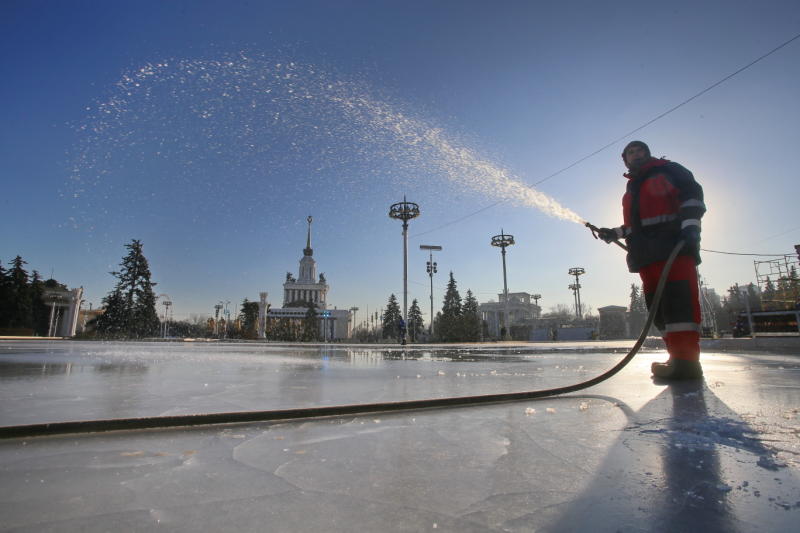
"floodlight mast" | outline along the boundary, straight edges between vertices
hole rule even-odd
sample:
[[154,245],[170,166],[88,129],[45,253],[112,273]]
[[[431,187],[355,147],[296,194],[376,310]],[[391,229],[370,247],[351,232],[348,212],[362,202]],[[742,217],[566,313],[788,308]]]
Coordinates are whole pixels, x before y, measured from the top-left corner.
[[443,247],[435,245],[420,245],[420,249],[429,251],[429,260],[427,263],[427,270],[430,280],[430,304],[431,310],[429,326],[429,336],[432,337],[433,335],[434,303],[433,296],[433,274],[437,273],[437,263],[433,261],[432,252],[435,251],[441,251]]
[[502,227],[501,230],[501,234],[493,236],[490,245],[501,248],[503,271],[504,293],[504,325],[505,333],[503,336],[504,340],[510,338],[510,331],[508,307],[508,293],[506,267],[506,247],[515,244],[513,235],[504,234]]
[[[420,212],[418,204],[406,201],[405,195],[403,202],[396,203],[391,205],[388,215],[391,218],[397,219],[403,221],[403,256],[404,266],[403,270],[404,274],[403,279],[403,320],[407,321],[407,295],[408,267],[407,263],[408,251],[408,221],[419,216]],[[405,333],[401,332],[402,338],[400,343],[405,344]]]
[[569,269],[568,274],[575,277],[575,283],[568,286],[569,289],[573,290],[575,302],[576,318],[580,320],[582,313],[580,298],[580,290],[581,286],[579,283],[579,276],[585,274],[585,269],[581,267],[574,267]]
[[353,326],[351,334],[351,337],[355,337],[357,326],[356,318],[356,314],[360,307],[354,306],[349,309],[352,313],[352,322]]

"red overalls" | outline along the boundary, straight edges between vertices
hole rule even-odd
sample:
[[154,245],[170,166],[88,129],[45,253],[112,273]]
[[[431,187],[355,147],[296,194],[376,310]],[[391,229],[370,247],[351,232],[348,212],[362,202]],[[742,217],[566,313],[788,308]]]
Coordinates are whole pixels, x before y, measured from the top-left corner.
[[[668,255],[680,239],[681,229],[689,225],[700,226],[700,220],[705,211],[702,188],[686,168],[664,159],[652,159],[634,173],[626,174],[629,179],[627,190],[623,198],[624,225],[617,229],[618,234],[625,237],[629,252],[627,259],[630,271],[640,273],[648,310]],[[699,361],[699,343],[701,316],[696,266],[700,261],[698,250],[684,249],[673,263],[654,323],[661,331],[671,358]]]

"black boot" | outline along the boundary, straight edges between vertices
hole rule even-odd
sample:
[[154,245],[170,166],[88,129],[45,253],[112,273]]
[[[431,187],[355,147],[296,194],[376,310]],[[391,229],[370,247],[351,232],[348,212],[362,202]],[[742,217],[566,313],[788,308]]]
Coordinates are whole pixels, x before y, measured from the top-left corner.
[[654,377],[658,379],[669,380],[678,380],[701,379],[704,375],[699,361],[691,361],[669,357],[671,358],[665,363],[660,363],[656,362],[651,364],[651,371]]

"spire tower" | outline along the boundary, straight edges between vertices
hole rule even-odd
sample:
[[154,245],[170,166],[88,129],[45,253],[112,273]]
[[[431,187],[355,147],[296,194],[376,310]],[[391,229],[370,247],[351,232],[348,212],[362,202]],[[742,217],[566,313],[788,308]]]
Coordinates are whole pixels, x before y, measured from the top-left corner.
[[311,247],[311,226],[313,218],[309,215],[307,218],[308,227],[307,240],[306,248],[304,250],[304,256],[313,256],[313,250]]

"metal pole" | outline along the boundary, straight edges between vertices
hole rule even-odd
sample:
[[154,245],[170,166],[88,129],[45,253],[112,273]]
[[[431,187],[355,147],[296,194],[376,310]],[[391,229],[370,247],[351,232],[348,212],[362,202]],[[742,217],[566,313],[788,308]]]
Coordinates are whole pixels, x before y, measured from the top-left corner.
[[[407,237],[408,220],[417,217],[420,213],[418,204],[412,202],[408,202],[404,196],[403,202],[397,203],[390,206],[389,217],[392,218],[402,220],[403,224],[403,230],[404,270],[404,283],[403,312],[402,319],[407,321]],[[400,342],[405,346],[406,342],[404,335]]]
[[433,269],[434,271],[432,256],[432,251],[429,251],[429,257],[430,261],[429,265],[430,291],[430,306],[431,310],[430,315],[429,332],[429,336],[432,337],[433,335],[434,309],[433,286]]
[[429,274],[430,282],[430,305],[431,309],[429,327],[429,337],[433,335],[434,310],[433,287],[433,276],[437,271],[437,265],[433,260],[432,251],[441,251],[442,247],[438,245],[420,245],[420,249],[429,251],[429,260],[427,266],[427,273]]
[[575,299],[576,318],[580,320],[582,313],[580,298],[580,289],[579,276],[585,274],[585,270],[581,267],[575,267],[569,269],[568,274],[574,276],[576,280],[574,285],[570,285],[569,288],[573,290]]
[[510,335],[509,319],[508,308],[508,291],[507,286],[506,263],[506,258],[505,260],[506,253],[505,246],[501,248],[502,262],[503,267],[504,289],[504,320],[505,334],[504,338],[508,338]]
[[403,315],[402,319],[408,322],[407,307],[407,288],[408,254],[408,236],[407,234],[408,224],[407,220],[403,220],[403,243],[404,265],[403,269],[404,273],[403,282],[404,280]]
[[493,246],[501,248],[503,270],[504,290],[504,324],[505,332],[504,339],[510,339],[510,328],[508,306],[508,292],[507,283],[506,260],[506,247],[515,244],[514,236],[512,235],[505,234],[501,227],[501,234],[492,237],[491,244]]

